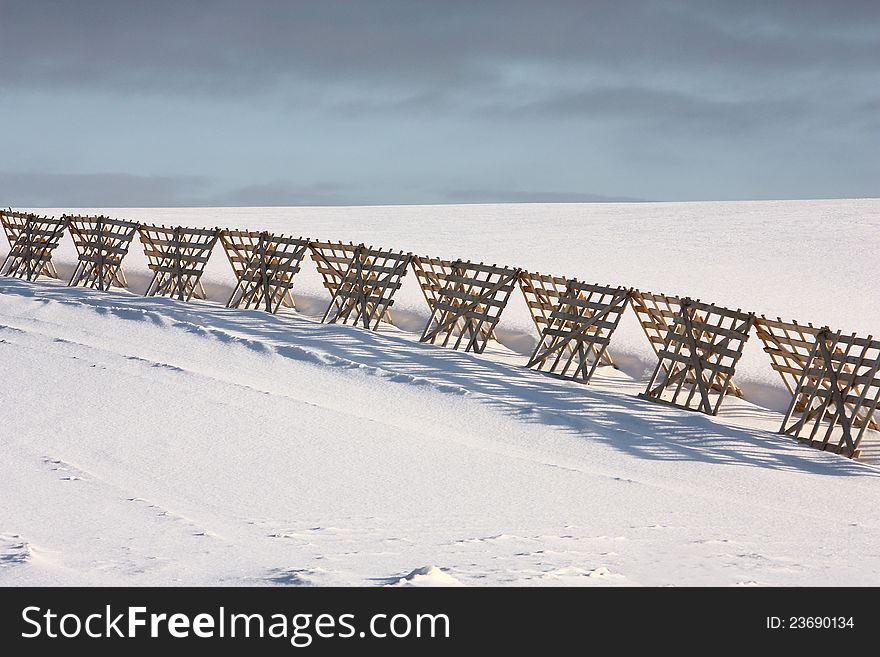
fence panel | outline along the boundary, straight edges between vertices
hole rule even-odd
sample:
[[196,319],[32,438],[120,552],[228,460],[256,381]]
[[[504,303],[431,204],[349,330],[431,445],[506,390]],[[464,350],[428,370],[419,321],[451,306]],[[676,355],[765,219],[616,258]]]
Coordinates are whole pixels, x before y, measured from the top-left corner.
[[207,296],[200,280],[220,233],[220,228],[208,229],[141,225],[138,230],[148,262],[148,266],[154,274],[145,296],[164,296],[175,297],[182,301],[188,301],[193,297],[203,299]]
[[362,244],[356,248],[349,266],[335,292],[323,319],[326,322],[347,324],[350,320],[355,325],[359,324],[368,329],[377,330],[380,322],[384,320],[390,321],[390,308],[393,303],[393,295],[401,286],[402,279],[407,272],[412,255],[368,247]]
[[302,261],[308,248],[308,239],[271,234],[265,231],[222,230],[219,237],[237,280],[236,285],[226,305],[231,308],[262,308],[271,313],[277,313],[281,306],[295,308],[291,291],[294,275],[300,271]]
[[138,226],[136,222],[114,219],[103,216],[78,216],[68,216],[71,235],[78,254],[78,263],[68,284],[70,286],[82,286],[106,290],[111,286],[127,288],[128,284],[122,266],[122,260],[128,252]]
[[[825,327],[816,332],[815,339],[804,364],[780,431],[814,447],[856,458],[860,456],[863,440],[869,430],[877,427],[874,415],[880,401],[880,341],[875,341],[871,335],[864,339],[854,334],[846,335]],[[871,442],[877,444],[880,434],[871,430]]]
[[451,348],[458,349],[464,340],[464,351],[483,352],[515,285],[520,269],[458,261],[453,262],[451,273],[447,274],[434,302],[431,315],[420,341],[435,344],[440,341],[443,346],[448,346],[451,339],[456,338]]
[[68,224],[68,219],[63,216],[59,219],[8,210],[0,213],[0,220],[10,244],[10,250],[0,267],[0,275],[20,278],[30,281],[36,280],[41,274],[58,279],[58,274],[51,260],[53,251],[57,248]]
[[658,364],[642,397],[713,415],[717,413],[726,394],[754,320],[754,315],[684,298],[680,302],[680,309],[674,316],[662,347],[658,351]]
[[[605,354],[612,335],[626,307],[631,290],[620,287],[612,287],[582,283],[573,279],[569,279],[555,306],[546,319],[541,339],[526,367],[542,370],[547,366],[549,372],[564,377],[588,383]],[[568,373],[573,364],[574,370]]]

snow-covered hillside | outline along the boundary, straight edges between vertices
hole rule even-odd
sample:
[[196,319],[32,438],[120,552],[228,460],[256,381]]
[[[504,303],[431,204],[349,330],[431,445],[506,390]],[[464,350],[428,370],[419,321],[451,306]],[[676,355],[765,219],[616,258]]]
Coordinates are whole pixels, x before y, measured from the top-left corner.
[[[329,300],[309,262],[296,279],[297,314],[223,309],[234,280],[219,246],[205,276],[211,302],[189,303],[65,287],[57,282],[0,279],[0,584],[585,584],[880,584],[880,469],[803,447],[777,433],[785,393],[753,336],[737,376],[748,400],[728,399],[717,419],[637,400],[652,353],[630,312],[611,343],[623,371],[601,370],[592,386],[562,381],[522,368],[535,336],[518,292],[502,317],[499,344],[480,357],[415,342],[428,313],[414,277],[408,276],[394,306],[395,325],[377,333],[316,322]],[[697,297],[734,307],[867,333],[880,327],[877,291],[880,201],[821,202],[321,208],[102,210],[111,216],[172,224],[259,228],[324,239],[352,240],[425,254],[515,265],[550,273]],[[137,243],[125,263],[134,293],[146,287],[147,269]],[[55,259],[65,277],[76,259],[67,236]]]
[[[364,242],[379,247],[453,259],[458,258],[522,267],[532,271],[695,298],[725,306],[865,334],[880,334],[880,314],[876,282],[880,274],[880,199],[856,200],[613,204],[537,204],[284,208],[87,208],[74,211],[169,225],[259,229],[318,239]],[[788,396],[756,339],[751,339],[738,367],[737,380],[751,401],[779,410],[787,406]],[[611,343],[616,361],[632,376],[642,376],[655,365],[654,356],[632,313],[626,313]],[[502,316],[498,336],[507,347],[527,357],[537,338],[522,296],[516,291]],[[429,313],[414,276],[408,275],[395,298],[395,321],[402,329],[421,331]],[[320,315],[329,301],[310,261],[296,277],[296,294],[302,309]],[[211,298],[225,304],[236,281],[219,244],[204,276]],[[138,243],[125,259],[134,292],[147,288],[146,262]],[[72,243],[66,236],[55,257],[63,278],[71,272],[77,256]],[[39,213],[61,215],[71,208],[38,209]]]

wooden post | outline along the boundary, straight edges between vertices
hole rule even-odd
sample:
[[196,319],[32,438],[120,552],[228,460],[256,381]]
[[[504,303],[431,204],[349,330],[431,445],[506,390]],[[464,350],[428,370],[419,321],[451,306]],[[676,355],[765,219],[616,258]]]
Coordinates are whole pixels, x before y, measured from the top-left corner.
[[178,297],[180,301],[185,301],[185,294],[181,263],[181,226],[174,227],[173,238],[174,260],[174,275],[177,283],[178,291]]
[[105,261],[104,246],[105,248],[103,225],[103,217],[99,216],[96,220],[97,239],[98,249],[98,266],[99,290],[103,291],[106,289],[105,282]]

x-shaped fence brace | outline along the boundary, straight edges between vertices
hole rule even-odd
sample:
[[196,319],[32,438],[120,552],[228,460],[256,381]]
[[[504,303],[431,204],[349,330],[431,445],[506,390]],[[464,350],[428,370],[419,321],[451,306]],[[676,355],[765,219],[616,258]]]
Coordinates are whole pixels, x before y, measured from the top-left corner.
[[448,346],[451,339],[456,338],[452,348],[458,349],[466,338],[465,351],[483,352],[515,285],[520,269],[473,263],[457,260],[453,264],[433,304],[431,315],[420,341],[435,344],[442,338],[442,346]]
[[[630,295],[630,304],[653,350],[658,353],[665,343],[667,335],[676,317],[680,313],[682,299],[679,297],[633,289]],[[743,397],[743,392],[731,379],[727,385],[726,392],[739,397]],[[683,383],[690,384],[697,383],[688,374],[688,379]],[[695,319],[702,321],[698,313]],[[717,382],[713,382],[713,387],[721,384]]]
[[[558,306],[561,297],[566,293],[569,281],[574,280],[564,277],[552,276],[534,272],[522,271],[518,278],[519,286],[525,300],[538,333],[539,339],[543,336],[544,329],[550,325],[550,316]],[[592,344],[591,348],[597,360],[604,365],[614,365],[610,350]],[[563,348],[567,354],[571,352],[571,344]]]
[[[412,268],[428,305],[429,311],[433,312],[434,306],[440,291],[445,286],[447,277],[453,272],[454,261],[428,256],[413,256],[411,262]],[[487,340],[495,336],[491,332],[485,333],[487,330],[485,326],[479,329],[486,334],[482,337]],[[463,330],[465,321],[459,320],[456,330]]]
[[[680,308],[662,346],[658,351],[658,363],[645,392],[641,397],[713,415],[717,413],[724,398],[754,320],[754,315],[684,298],[680,302]],[[683,401],[679,400],[682,390],[687,390]]]
[[[592,377],[604,354],[625,309],[631,290],[620,287],[613,287],[583,283],[569,278],[565,290],[547,319],[540,340],[526,367],[542,370],[547,366],[547,372],[586,383]],[[568,374],[573,363],[574,371]]]
[[[28,220],[39,220],[42,218],[34,214],[16,211],[10,209],[0,210],[0,221],[11,249],[21,233],[24,229]],[[53,278],[59,278],[58,274],[51,259],[44,264],[41,274]]]
[[308,239],[271,234],[265,231],[222,230],[219,237],[237,280],[236,285],[226,305],[231,308],[253,308],[260,307],[271,313],[277,313],[281,306],[295,308],[291,291],[294,275],[300,271],[300,266],[309,245]]
[[360,244],[354,250],[347,269],[338,284],[322,321],[333,323],[359,324],[368,329],[377,330],[381,321],[390,316],[389,310],[393,302],[393,295],[401,286],[402,279],[406,274],[412,255],[403,253],[377,249]]
[[71,237],[78,253],[78,262],[69,282],[69,286],[83,286],[106,290],[112,285],[125,289],[128,285],[122,266],[122,260],[128,252],[138,226],[136,222],[113,219],[103,216],[68,216]]
[[182,301],[188,301],[194,296],[198,298],[205,298],[205,292],[200,279],[220,233],[220,228],[208,229],[140,225],[138,230],[148,262],[148,267],[155,273],[144,296],[168,296],[175,297]]
[[[820,328],[815,327],[811,324],[802,325],[795,321],[785,321],[780,318],[772,319],[762,316],[755,320],[756,333],[763,344],[763,349],[771,358],[771,366],[781,377],[785,386],[795,399],[794,412],[803,412],[807,401],[805,394],[797,395],[796,391],[802,374],[809,364],[810,354],[815,345]],[[852,417],[854,427],[867,420],[869,429],[880,430],[880,425],[874,419],[866,420],[857,410]],[[831,384],[826,376],[818,379],[809,379],[810,385],[818,385],[827,387]],[[848,373],[852,370],[848,365],[844,365],[843,372]]]
[[[318,272],[322,278],[324,287],[328,290],[331,297],[331,303],[342,283],[354,260],[356,252],[361,245],[352,243],[319,241],[311,240],[309,246],[312,258]],[[389,312],[385,312],[381,320],[390,323],[391,319]]]
[[[880,402],[880,341],[873,340],[873,335],[863,339],[855,334],[848,335],[823,327],[817,331],[780,431],[814,447],[857,458],[867,429],[877,427],[873,416]],[[812,424],[808,436],[801,435]]]
[[14,211],[2,211],[0,218],[10,244],[10,250],[0,267],[0,275],[15,277],[34,282],[41,273],[57,279],[58,275],[51,261],[52,253],[58,246],[68,224],[68,219],[63,216],[59,219]]

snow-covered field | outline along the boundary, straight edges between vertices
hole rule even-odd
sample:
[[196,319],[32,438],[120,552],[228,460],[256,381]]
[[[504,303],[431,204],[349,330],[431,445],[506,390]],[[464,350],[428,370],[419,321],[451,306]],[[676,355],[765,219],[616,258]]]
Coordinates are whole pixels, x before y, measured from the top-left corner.
[[[204,278],[212,301],[190,303],[64,287],[56,282],[0,281],[0,584],[584,584],[880,584],[880,469],[803,447],[776,433],[787,396],[753,335],[737,374],[747,399],[729,399],[717,419],[637,400],[653,355],[631,312],[626,314],[611,344],[622,371],[603,368],[589,387],[527,371],[522,365],[536,338],[524,302],[516,291],[497,331],[502,343],[478,357],[415,342],[428,313],[414,276],[407,275],[394,307],[395,326],[377,333],[316,322],[329,300],[309,261],[296,278],[298,312],[276,315],[222,308],[235,281],[219,245]],[[880,269],[880,200],[800,202],[329,208],[103,209],[110,216],[171,224],[257,228],[324,239],[352,240],[429,255],[467,258],[675,294],[867,334],[880,330],[876,283]],[[125,263],[133,293],[144,290],[149,277],[137,243]],[[54,258],[64,278],[76,260],[67,236]]]

